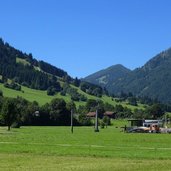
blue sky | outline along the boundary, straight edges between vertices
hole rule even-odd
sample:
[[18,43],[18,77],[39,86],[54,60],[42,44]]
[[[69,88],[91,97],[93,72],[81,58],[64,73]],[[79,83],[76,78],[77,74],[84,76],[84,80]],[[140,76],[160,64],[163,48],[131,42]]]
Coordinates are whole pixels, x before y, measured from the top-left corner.
[[16,48],[28,53],[32,53],[35,58],[39,60],[43,60],[67,71],[72,77],[83,77],[104,68],[117,64],[122,64],[130,69],[134,69],[143,65],[151,58],[160,52],[170,47],[171,47],[171,9],[171,0],[14,0],[6,0],[1,2],[0,9],[0,36],[7,42]]

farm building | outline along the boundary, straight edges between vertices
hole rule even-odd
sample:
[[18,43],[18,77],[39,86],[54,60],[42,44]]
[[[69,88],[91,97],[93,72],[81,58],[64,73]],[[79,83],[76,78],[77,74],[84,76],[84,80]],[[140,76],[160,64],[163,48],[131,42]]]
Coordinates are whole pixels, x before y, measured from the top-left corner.
[[89,112],[88,114],[87,112],[87,117],[95,118],[94,117],[96,116],[96,112]]
[[[116,116],[114,112],[110,111],[106,111],[105,113],[101,114],[99,114],[99,118],[103,118],[103,116],[109,116],[107,117],[111,118],[115,119],[115,115]],[[96,114],[96,112],[89,112],[89,114],[88,112],[86,116],[91,118],[95,118]]]
[[115,119],[116,117],[116,113],[115,113],[111,111],[107,111],[102,115],[107,116],[110,118]]

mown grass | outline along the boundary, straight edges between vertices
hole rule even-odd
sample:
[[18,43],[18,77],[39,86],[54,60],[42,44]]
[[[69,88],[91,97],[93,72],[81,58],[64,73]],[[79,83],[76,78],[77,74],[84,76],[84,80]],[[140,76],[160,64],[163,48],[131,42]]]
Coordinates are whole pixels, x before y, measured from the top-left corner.
[[22,171],[20,170],[29,171],[33,171],[31,170],[38,171],[91,171],[148,171],[146,170],[155,171],[170,171],[171,165],[171,164],[170,160],[142,160],[132,159],[110,158],[106,158],[84,157],[65,156],[43,155],[21,154],[0,154],[0,158],[1,164],[0,170],[5,171],[9,170],[14,171]]
[[169,170],[171,165],[171,134],[131,134],[123,133],[121,129],[119,128],[120,124],[125,124],[125,121],[120,121],[119,122],[113,121],[114,125],[105,129],[100,129],[100,133],[95,133],[92,127],[74,127],[74,134],[71,134],[70,127],[22,127],[19,129],[13,129],[9,133],[4,126],[0,128],[0,152],[1,166],[0,170],[7,170],[10,168],[14,168],[11,170],[77,170],[118,170],[128,171],[135,170]]

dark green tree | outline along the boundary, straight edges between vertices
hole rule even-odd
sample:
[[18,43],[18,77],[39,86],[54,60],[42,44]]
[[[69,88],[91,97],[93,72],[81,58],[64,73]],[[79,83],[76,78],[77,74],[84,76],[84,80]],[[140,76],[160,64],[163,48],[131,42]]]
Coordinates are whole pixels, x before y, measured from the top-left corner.
[[150,115],[148,116],[154,119],[160,118],[160,117],[164,115],[165,112],[160,104],[155,104],[151,106],[149,106],[146,110],[146,112]]
[[2,108],[2,118],[4,122],[8,127],[8,131],[10,131],[11,125],[16,121],[17,117],[17,112],[14,99],[8,98],[6,100],[5,98]]
[[128,99],[128,103],[131,105],[135,106],[139,105],[137,103],[137,101],[136,97],[129,97]]
[[67,110],[71,111],[72,110],[76,111],[76,106],[74,102],[72,101],[71,101],[67,103],[66,106]]
[[47,95],[52,96],[54,96],[56,92],[56,89],[52,86],[48,88],[47,91]]
[[58,125],[70,125],[70,110],[69,112],[66,108],[66,102],[62,99],[56,98],[52,100],[50,104],[50,117],[53,121],[54,119],[55,124]]

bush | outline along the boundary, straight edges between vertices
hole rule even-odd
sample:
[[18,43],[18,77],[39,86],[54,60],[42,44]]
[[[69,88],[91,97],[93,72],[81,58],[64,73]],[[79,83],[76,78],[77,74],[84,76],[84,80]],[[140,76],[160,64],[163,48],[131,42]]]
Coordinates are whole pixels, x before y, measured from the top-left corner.
[[18,90],[16,91],[21,91],[21,86],[17,84],[14,82],[13,82],[9,84],[6,82],[5,84],[4,82],[4,87],[11,89]]
[[56,92],[56,89],[52,86],[53,87],[49,87],[47,90],[47,95],[52,96],[54,96]]
[[61,91],[60,94],[62,96],[66,96],[66,92],[65,91]]
[[21,126],[22,125],[16,122],[15,122],[10,126],[13,128],[20,128]]
[[104,129],[105,125],[106,124],[102,121],[101,120],[100,125],[101,129]]

